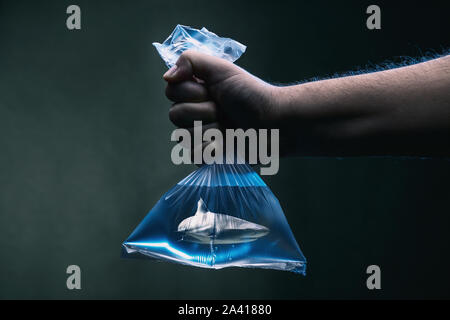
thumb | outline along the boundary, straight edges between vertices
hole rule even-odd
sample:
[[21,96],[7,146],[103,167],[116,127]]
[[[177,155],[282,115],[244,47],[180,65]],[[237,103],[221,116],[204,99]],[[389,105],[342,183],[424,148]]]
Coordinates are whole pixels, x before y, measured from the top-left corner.
[[212,85],[225,79],[241,72],[240,68],[227,60],[198,52],[193,50],[187,50],[180,56],[176,64],[166,72],[163,76],[164,79],[169,82],[177,82],[191,80],[193,76],[206,82],[207,85]]

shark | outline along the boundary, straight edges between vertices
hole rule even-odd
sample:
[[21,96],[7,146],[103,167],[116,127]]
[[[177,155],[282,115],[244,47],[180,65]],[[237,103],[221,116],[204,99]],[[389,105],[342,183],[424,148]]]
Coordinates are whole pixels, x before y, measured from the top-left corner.
[[209,211],[202,198],[200,198],[197,204],[197,210],[195,214],[181,221],[176,230],[182,235],[182,240],[204,244],[210,244],[213,242],[216,244],[236,244],[254,241],[268,234],[269,230],[267,227],[239,218],[228,215]]

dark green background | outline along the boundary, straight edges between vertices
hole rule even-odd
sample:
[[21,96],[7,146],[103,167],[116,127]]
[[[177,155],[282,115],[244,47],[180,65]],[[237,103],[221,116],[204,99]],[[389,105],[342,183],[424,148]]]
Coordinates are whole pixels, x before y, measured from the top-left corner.
[[[382,7],[382,31],[368,31],[365,26],[365,9],[372,1],[192,1],[0,1],[0,2],[0,298],[361,298],[450,298],[450,162],[446,160],[352,159],[283,159],[277,176],[263,177],[280,201],[293,231],[309,263],[307,277],[280,271],[243,269],[207,270],[161,262],[120,259],[121,244],[164,192],[193,170],[194,166],[174,166],[170,160],[170,133],[174,128],[167,117],[169,104],[164,95],[164,83],[160,76],[166,69],[150,42],[164,40],[178,23],[198,27],[205,26],[220,35],[231,37],[247,45],[249,49],[238,64],[268,81],[286,83],[316,76],[322,77],[399,56],[420,56],[427,50],[441,51],[449,46],[448,12],[439,2],[425,1],[418,5],[410,1],[375,2]],[[80,5],[82,12],[82,31],[68,31],[65,25],[66,7],[74,3]],[[82,291],[66,290],[66,266],[76,264],[82,268]],[[366,266],[378,264],[382,271],[382,291],[369,291],[366,287]]]

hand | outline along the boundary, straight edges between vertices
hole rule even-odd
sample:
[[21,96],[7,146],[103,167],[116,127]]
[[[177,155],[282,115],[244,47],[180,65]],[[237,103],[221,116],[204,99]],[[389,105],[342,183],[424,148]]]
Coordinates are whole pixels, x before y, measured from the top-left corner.
[[450,129],[449,113],[450,97],[448,89],[450,85],[450,55],[410,66],[378,72],[306,83],[292,86],[276,87],[262,81],[230,62],[193,51],[186,51],[179,58],[177,65],[163,76],[168,83],[166,93],[170,100],[175,102],[169,113],[170,118],[177,126],[187,128],[192,127],[194,120],[202,120],[204,124],[221,128],[255,128],[280,129],[280,155],[321,156],[394,155],[449,156],[448,140]]
[[194,120],[201,120],[204,126],[209,123],[209,127],[218,127],[222,129],[231,128],[240,128],[244,129],[253,128],[275,128],[278,116],[275,97],[277,88],[259,79],[232,63],[222,59],[194,51],[188,50],[181,55],[175,66],[165,73],[163,77],[167,82],[166,94],[168,98],[174,102],[169,112],[170,119],[177,127],[192,128]]

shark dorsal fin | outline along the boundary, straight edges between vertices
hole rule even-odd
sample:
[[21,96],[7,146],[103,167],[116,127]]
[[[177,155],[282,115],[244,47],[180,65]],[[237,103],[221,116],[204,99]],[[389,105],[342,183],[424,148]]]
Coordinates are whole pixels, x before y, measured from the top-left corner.
[[197,205],[197,210],[196,214],[200,214],[201,213],[203,214],[208,212],[208,209],[202,198],[200,198]]

